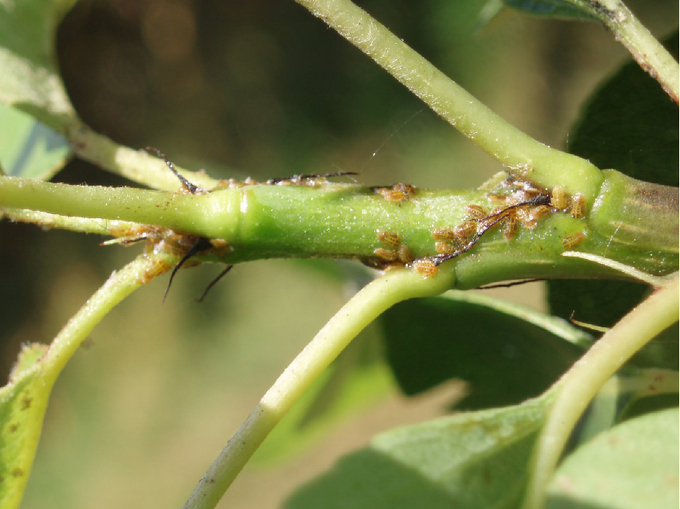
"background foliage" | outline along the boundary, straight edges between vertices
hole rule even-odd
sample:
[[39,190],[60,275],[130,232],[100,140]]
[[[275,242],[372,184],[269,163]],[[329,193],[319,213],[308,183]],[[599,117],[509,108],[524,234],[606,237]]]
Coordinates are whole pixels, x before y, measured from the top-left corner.
[[[459,136],[380,69],[292,2],[95,1],[80,1],[59,30],[59,61],[70,96],[81,117],[94,128],[131,147],[156,145],[185,167],[204,167],[216,176],[265,178],[341,169],[361,172],[360,181],[369,185],[404,180],[421,187],[474,187],[499,169],[497,164]],[[163,282],[157,282],[122,304],[94,333],[90,348],[79,353],[56,386],[24,507],[70,507],[171,506],[184,498],[214,454],[283,367],[355,288],[332,275],[354,273],[352,265],[308,262],[258,262],[238,267],[201,307],[192,302],[215,272],[209,268],[181,273],[166,304],[161,305]],[[477,18],[484,2],[412,1],[357,2],[509,121],[548,144],[561,147],[582,103],[595,86],[628,58],[625,52],[598,26],[533,19],[507,10],[483,27]],[[49,340],[110,272],[132,256],[130,250],[98,247],[99,239],[66,232],[43,233],[34,227],[0,223],[3,270],[1,275],[2,369],[7,373],[22,341]],[[221,503],[233,507],[263,507],[282,499],[298,479],[308,478],[342,452],[364,444],[377,431],[445,412],[461,392],[458,385],[419,403],[403,403],[394,397],[282,469],[247,470]],[[655,34],[664,34],[677,19],[677,2],[667,1],[643,10],[644,2],[629,5]],[[71,182],[118,184],[122,181],[75,160],[56,180]],[[510,297],[542,306],[542,287],[534,285]],[[362,342],[380,350],[382,331],[374,327]],[[468,317],[469,336],[475,333],[477,320]]]

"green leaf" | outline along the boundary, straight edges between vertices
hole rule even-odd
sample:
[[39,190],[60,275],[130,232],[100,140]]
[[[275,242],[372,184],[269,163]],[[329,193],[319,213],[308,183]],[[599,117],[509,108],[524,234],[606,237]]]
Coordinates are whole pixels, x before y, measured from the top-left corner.
[[63,130],[67,125],[72,124],[76,116],[56,70],[55,59],[55,38],[57,25],[63,16],[76,0],[3,0],[0,4],[0,85],[0,101],[29,113],[47,125],[57,130]]
[[[600,168],[613,168],[634,178],[656,183],[678,186],[678,108],[653,79],[632,60],[593,93],[576,126],[569,136],[570,152],[588,159]],[[642,284],[614,281],[574,281],[562,280],[548,282],[548,298],[552,314],[568,319],[573,312],[576,320],[602,326],[611,326],[644,298],[649,289]],[[678,39],[676,33],[666,46],[677,54]],[[677,351],[677,330],[674,340],[664,340],[664,344]],[[662,354],[663,359],[678,358],[671,351]],[[659,346],[649,346],[658,350]]]
[[679,503],[678,496],[679,457],[678,452],[678,409],[674,408],[650,414],[627,421],[599,435],[567,458],[557,471],[549,488],[547,509],[587,509],[597,507],[612,509],[676,509]]
[[506,5],[513,8],[535,16],[564,19],[571,19],[589,21],[597,21],[597,19],[586,10],[577,6],[572,2],[565,0],[503,0]]
[[54,378],[50,377],[46,379],[42,376],[38,359],[47,349],[42,345],[33,345],[23,350],[13,371],[10,383],[0,389],[0,506],[4,509],[13,509],[19,507],[25,485],[29,475],[41,430],[43,419]]
[[380,319],[385,335],[387,357],[402,390],[409,395],[417,394],[454,377],[461,378],[472,383],[472,392],[460,406],[469,409],[515,404],[542,393],[581,355],[582,349],[564,341],[562,337],[575,328],[563,323],[564,332],[531,323],[527,318],[533,316],[527,309],[524,317],[509,313],[507,308],[492,307],[488,298],[486,304],[446,298],[430,298],[398,304],[385,313]]
[[71,152],[70,147],[63,137],[44,125],[36,121],[30,116],[13,108],[0,104],[0,129],[4,134],[0,141],[0,163],[5,174],[13,176],[46,180],[50,178],[62,168],[67,161]]
[[526,479],[526,468],[538,431],[542,424],[546,407],[550,399],[549,395],[517,406],[462,414],[389,431],[374,438],[369,447],[341,459],[332,470],[303,487],[288,500],[284,507],[291,509],[323,508],[384,509],[440,509],[491,509],[514,508],[523,492]]

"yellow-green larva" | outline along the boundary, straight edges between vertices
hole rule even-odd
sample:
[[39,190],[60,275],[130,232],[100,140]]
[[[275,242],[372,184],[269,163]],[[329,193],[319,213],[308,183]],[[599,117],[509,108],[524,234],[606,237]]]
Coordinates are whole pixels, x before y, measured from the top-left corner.
[[403,244],[398,248],[397,254],[399,261],[406,264],[413,262],[414,256],[409,247]]
[[563,247],[567,250],[571,250],[579,246],[586,238],[586,234],[583,232],[575,232],[568,235],[562,239],[562,243]]
[[477,221],[468,220],[454,227],[454,232],[455,238],[462,239],[466,239],[468,238],[477,232]]
[[454,253],[456,249],[453,244],[449,242],[441,241],[437,241],[435,244],[435,251],[439,254],[449,254]]
[[422,258],[416,260],[412,262],[411,267],[417,272],[426,277],[431,277],[437,272],[438,268],[435,264],[434,261],[428,258]]
[[551,192],[551,206],[559,210],[564,210],[567,208],[568,204],[566,195],[564,191],[561,187],[554,187]]
[[514,236],[516,232],[517,226],[517,217],[513,210],[513,212],[508,214],[504,219],[502,225],[502,234],[505,240],[511,240]]
[[433,239],[441,241],[448,241],[456,239],[456,235],[452,229],[447,227],[438,227],[440,228],[435,228],[431,231],[431,235]]
[[481,206],[476,204],[470,204],[465,207],[466,214],[469,218],[478,220],[483,219],[488,216],[487,210]]
[[382,243],[388,246],[393,248],[397,248],[401,243],[401,238],[397,234],[383,230],[377,230],[376,233],[378,240]]
[[580,193],[576,193],[571,198],[571,216],[578,219],[583,217],[585,213],[586,201],[585,196]]
[[384,261],[391,262],[395,262],[398,258],[398,253],[393,250],[382,248],[376,248],[374,251],[374,255],[378,258]]

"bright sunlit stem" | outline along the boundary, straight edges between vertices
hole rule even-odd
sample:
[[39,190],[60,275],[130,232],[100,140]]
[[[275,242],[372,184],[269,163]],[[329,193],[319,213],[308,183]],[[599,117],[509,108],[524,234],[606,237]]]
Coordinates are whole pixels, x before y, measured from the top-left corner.
[[529,483],[523,509],[539,509],[543,507],[546,496],[546,490],[565,445],[578,420],[602,386],[633,355],[658,334],[678,320],[679,292],[678,278],[676,277],[660,288],[621,320],[607,333],[556,383],[557,397],[547,417],[546,423],[536,446],[531,467]]
[[395,304],[408,299],[441,294],[450,288],[454,281],[453,268],[442,266],[434,277],[425,278],[411,269],[401,269],[392,271],[366,285],[340,309],[286,369],[262,398],[254,410],[227,444],[199,482],[185,505],[184,509],[213,509],[249,459],[271,431],[304,392],[358,334],[381,314]]
[[599,170],[586,160],[548,147],[522,132],[507,122],[453,81],[367,13],[348,0],[296,0],[371,58],[462,133],[518,175],[546,188],[560,186],[569,194],[581,192],[590,203],[596,195],[603,178]]

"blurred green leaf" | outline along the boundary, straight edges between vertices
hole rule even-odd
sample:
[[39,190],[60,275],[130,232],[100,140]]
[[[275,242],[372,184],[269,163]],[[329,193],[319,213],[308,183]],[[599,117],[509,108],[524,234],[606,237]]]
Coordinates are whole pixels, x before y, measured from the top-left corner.
[[674,509],[678,507],[678,436],[678,412],[676,408],[653,413],[627,421],[599,435],[567,458],[557,471],[548,492],[547,509],[588,509],[596,507],[611,509]]
[[420,509],[424,508],[489,509],[515,508],[523,492],[526,475],[526,468],[550,395],[517,406],[467,413],[389,431],[374,438],[369,447],[341,459],[332,470],[303,487],[288,500],[284,507],[291,509],[323,508],[384,509]]
[[57,25],[63,16],[76,0],[5,0],[0,3],[0,85],[0,101],[29,113],[50,127],[60,130],[75,119],[75,114],[56,69],[55,60],[55,41]]
[[[410,301],[396,305],[384,314],[380,319],[385,335],[387,357],[402,390],[409,395],[417,394],[454,377],[461,378],[472,383],[472,393],[461,403],[463,408],[472,409],[515,404],[544,392],[582,354],[582,349],[565,341],[558,335],[530,322],[527,317],[520,318],[503,310],[480,304],[443,298],[431,298]],[[570,329],[569,324],[564,324],[566,330]]]
[[[613,168],[632,177],[651,182],[674,186],[678,186],[678,108],[656,82],[632,60],[594,92],[569,138],[571,152],[588,159],[600,168]],[[568,319],[572,313],[578,321],[610,327],[642,300],[648,291],[646,285],[616,281],[573,281],[561,280],[548,282],[548,300],[552,314]],[[677,330],[662,342],[677,351]],[[667,47],[677,55],[678,38],[677,33],[667,42]],[[674,357],[677,365],[677,354],[661,352],[664,358]]]
[[30,472],[42,425],[43,419],[54,378],[49,381],[44,378],[39,368],[38,360],[47,349],[42,345],[30,345],[22,350],[9,383],[0,389],[0,506],[4,509],[13,509],[19,507],[24,489]]
[[0,139],[0,163],[6,175],[45,180],[49,179],[65,165],[71,153],[70,147],[63,137],[44,125],[34,120],[31,116],[0,103],[0,129],[4,134]]
[[537,16],[553,18],[582,20],[591,21],[597,21],[597,19],[586,10],[577,6],[572,2],[565,0],[503,0],[506,5],[515,9]]

